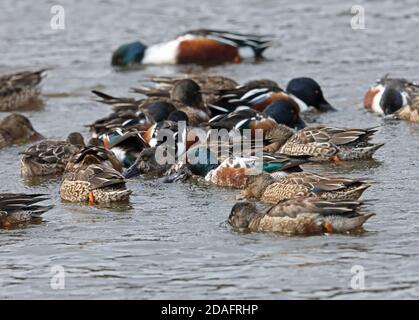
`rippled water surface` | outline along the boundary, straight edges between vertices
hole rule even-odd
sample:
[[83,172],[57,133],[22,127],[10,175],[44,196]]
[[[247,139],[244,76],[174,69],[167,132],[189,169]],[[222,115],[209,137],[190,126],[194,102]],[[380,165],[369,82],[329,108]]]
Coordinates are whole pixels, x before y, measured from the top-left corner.
[[[416,0],[396,1],[359,1],[366,9],[366,30],[351,30],[350,25],[350,5],[339,1],[296,1],[285,3],[278,1],[170,1],[98,0],[86,2],[60,1],[66,12],[66,30],[50,30],[50,8],[56,1],[31,1],[1,0],[0,5],[0,72],[30,68],[52,67],[44,84],[45,108],[41,111],[27,113],[37,130],[52,138],[64,138],[68,132],[78,130],[87,135],[85,125],[108,113],[110,109],[93,101],[90,90],[97,89],[121,96],[148,74],[174,74],[189,71],[190,67],[156,66],[125,72],[113,70],[109,65],[111,51],[121,43],[138,39],[151,43],[170,38],[187,29],[203,27],[276,34],[278,41],[266,53],[267,61],[217,67],[207,71],[227,75],[242,81],[254,78],[273,78],[284,86],[290,78],[304,75],[313,77],[321,83],[330,102],[339,108],[339,112],[320,116],[316,121],[338,125],[365,127],[382,125],[377,139],[387,143],[378,153],[374,162],[312,167],[308,169],[371,179],[377,182],[364,195],[373,202],[370,209],[377,214],[365,225],[366,233],[356,236],[339,235],[310,237],[292,237],[264,234],[237,234],[228,228],[225,221],[233,204],[236,192],[187,184],[166,185],[152,180],[133,180],[127,185],[135,191],[129,207],[110,210],[61,203],[58,192],[59,181],[24,181],[19,174],[19,153],[25,145],[0,150],[1,191],[42,192],[51,194],[55,208],[46,214],[42,223],[15,230],[0,230],[0,298],[256,298],[279,299],[308,298],[419,298],[419,249],[418,168],[419,126],[401,122],[389,122],[364,112],[361,106],[363,92],[377,78],[385,73],[419,80],[418,39],[419,8]],[[66,274],[65,290],[51,290],[51,267],[55,265],[64,266]],[[365,290],[353,290],[350,285],[353,265],[362,265],[365,271]]]

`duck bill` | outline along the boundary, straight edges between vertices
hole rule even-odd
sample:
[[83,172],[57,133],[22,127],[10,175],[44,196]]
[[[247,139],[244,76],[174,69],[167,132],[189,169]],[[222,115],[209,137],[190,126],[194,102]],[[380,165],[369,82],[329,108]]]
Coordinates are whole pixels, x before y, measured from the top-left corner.
[[35,131],[30,135],[29,139],[31,141],[29,142],[34,142],[39,141],[45,139],[45,137],[41,134]]
[[123,174],[123,176],[127,179],[135,177],[140,175],[141,173],[140,169],[136,166],[138,165],[134,163],[133,165],[126,170]]
[[337,109],[336,109],[325,100],[319,104],[317,108],[320,112],[330,112],[337,111]]
[[295,129],[300,130],[306,127],[307,127],[307,125],[304,120],[303,120],[299,117],[297,121],[296,121],[294,125]]

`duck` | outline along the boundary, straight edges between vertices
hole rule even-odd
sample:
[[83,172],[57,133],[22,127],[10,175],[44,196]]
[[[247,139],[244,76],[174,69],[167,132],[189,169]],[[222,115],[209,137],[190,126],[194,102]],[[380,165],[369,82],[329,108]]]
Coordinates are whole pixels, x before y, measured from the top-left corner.
[[180,35],[173,40],[166,42],[147,46],[139,41],[121,45],[113,52],[111,62],[112,66],[126,67],[138,64],[190,64],[213,65],[228,63],[239,63],[244,58],[251,56],[257,58],[261,58],[263,53],[270,45],[271,40],[266,36],[238,33],[220,30],[200,29],[188,31]]
[[100,145],[100,140],[90,139],[88,146],[83,146],[75,153],[71,156],[67,163],[65,167],[65,171],[77,168],[84,165],[97,164],[107,167],[116,171],[122,173],[123,169],[123,165],[113,151],[107,149]]
[[364,107],[369,111],[384,116],[389,116],[395,119],[405,120],[410,122],[419,123],[419,85],[403,78],[391,78],[387,75],[377,81],[376,85],[369,88],[364,97]]
[[99,153],[100,157],[95,152],[95,148],[84,150],[87,152],[81,152],[73,157],[73,158],[67,165],[63,175],[60,186],[60,195],[63,200],[71,202],[87,202],[92,205],[99,204],[107,204],[115,202],[121,202],[128,201],[132,191],[126,188],[126,181],[120,172],[114,169],[111,157],[105,160],[107,153]]
[[44,139],[45,137],[34,129],[29,119],[22,115],[17,113],[13,113],[0,120],[0,149],[16,144],[25,144],[31,142],[35,142]]
[[290,80],[287,85],[286,91],[291,97],[291,98],[297,102],[302,112],[310,110],[315,110],[319,112],[325,112],[336,111],[337,109],[330,104],[325,98],[322,90],[318,82],[312,78],[308,77],[298,77]]
[[307,126],[306,122],[302,119],[301,115],[300,110],[297,105],[293,100],[275,100],[264,109],[263,114],[275,120],[279,124],[285,125],[293,129],[298,130],[305,128]]
[[[124,172],[124,176],[127,178],[132,178],[141,174],[145,174],[162,177],[163,176],[173,176],[170,178],[165,178],[164,181],[169,182],[185,180],[192,175],[204,176],[212,169],[216,168],[220,162],[217,151],[201,144],[193,145],[191,147],[177,153],[178,146],[173,146],[169,145],[165,148],[159,149],[163,146],[159,144],[157,145],[143,150],[133,165]],[[201,157],[206,159],[201,161],[197,160],[195,164],[191,166],[186,166],[187,159],[195,159]]]
[[[124,122],[119,120],[121,118],[120,113],[125,111],[131,113],[123,120],[132,122],[132,119],[137,119],[145,124],[149,124],[169,118],[170,114],[176,110],[181,111],[187,115],[189,124],[195,126],[208,121],[210,113],[203,100],[199,85],[194,81],[190,79],[183,79],[176,82],[170,92],[170,97],[158,97],[154,96],[143,99],[116,97],[97,91],[91,91],[101,99],[97,101],[111,105],[116,113],[109,118],[106,118],[100,121],[96,121],[91,127],[96,131],[105,125],[114,125],[118,122]],[[142,121],[144,119],[149,121]],[[156,116],[158,119],[154,119]]]
[[21,160],[21,174],[23,177],[44,176],[62,174],[68,162],[75,153],[81,150],[85,145],[83,137],[79,132],[71,132],[65,141],[55,140],[46,140],[36,143],[20,153],[22,155]]
[[236,203],[231,210],[228,219],[228,224],[238,231],[263,232],[275,232],[290,235],[309,235],[349,233],[361,230],[365,222],[375,215],[374,213],[365,213],[360,210],[361,201],[347,201],[325,200],[313,198],[303,198],[293,199],[282,201],[274,205],[263,212],[259,210],[254,203],[246,201]]
[[206,106],[218,100],[219,96],[215,93],[221,90],[229,90],[238,87],[239,85],[235,80],[225,76],[206,74],[183,74],[185,75],[150,76],[148,79],[156,85],[154,87],[144,86],[140,86],[132,88],[132,91],[138,93],[146,95],[149,97],[161,97],[170,98],[170,93],[176,83],[181,80],[190,79],[196,82],[200,87],[203,100]]
[[[179,115],[178,121],[166,120],[156,123],[143,133],[142,136],[147,144],[151,147],[156,147],[160,145],[168,140],[170,135],[171,142],[175,143],[178,142],[178,138],[179,126],[181,120],[181,115]],[[185,129],[188,129],[187,122],[187,116],[183,112],[183,119],[186,119],[184,122]]]
[[[128,102],[130,98],[120,98],[114,97],[99,91],[91,91],[103,99],[97,100],[103,103],[112,105],[115,111],[105,117],[99,119],[87,126],[91,136],[95,138],[103,136],[115,130],[130,130],[135,128],[139,131],[146,131],[155,124],[166,120],[181,121],[181,120],[188,121],[186,114],[182,111],[179,111],[169,98],[161,99],[151,98],[153,99],[132,100],[132,103]],[[180,113],[182,116],[179,118]]]
[[207,125],[212,129],[216,129],[218,130],[225,129],[229,131],[235,130],[239,131],[243,133],[245,130],[249,130],[253,138],[256,134],[256,130],[260,129],[263,133],[270,129],[276,128],[278,124],[273,118],[266,114],[254,110],[252,109],[246,108],[225,114],[221,114],[210,119]]
[[175,102],[182,104],[177,106],[177,110],[182,111],[187,115],[190,126],[199,126],[200,124],[209,120],[210,112],[203,100],[200,86],[196,82],[191,79],[184,79],[176,82],[173,87],[171,91],[170,99]]
[[235,111],[239,108],[246,106],[260,112],[264,110],[272,101],[283,99],[291,99],[285,92],[275,81],[267,79],[261,79],[257,80],[251,80],[244,84],[233,89],[224,89],[212,92],[220,97],[218,100],[209,105],[212,115],[216,115]]
[[112,113],[105,117],[101,118],[86,126],[89,130],[89,133],[92,138],[98,138],[103,135],[108,133],[113,130],[119,129],[124,130],[128,130],[132,128],[136,128],[141,131],[147,130],[151,126],[154,124],[154,120],[150,118],[147,114],[140,111],[124,110],[119,110]]
[[305,157],[295,158],[289,157],[282,155],[274,155],[266,153],[262,153],[262,155],[252,156],[239,156],[229,157],[219,164],[215,169],[211,169],[205,176],[205,180],[210,182],[218,186],[231,188],[242,189],[246,184],[248,177],[259,174],[263,172],[268,174],[277,179],[294,172],[302,172],[303,170],[300,166],[308,161]]
[[49,199],[45,194],[36,194],[14,193],[0,193],[0,228],[8,228],[40,220],[42,215],[54,207],[51,205],[47,206],[38,204],[38,203]]
[[142,150],[138,157],[135,161],[122,175],[127,179],[133,178],[141,174],[145,174],[160,177],[164,175],[166,171],[170,169],[171,165],[175,162],[175,160],[171,163],[159,158],[158,155],[156,158],[156,151],[159,147],[149,147]]
[[263,114],[275,120],[279,124],[285,125],[293,129],[298,130],[305,128],[307,126],[306,122],[302,119],[299,107],[293,100],[275,100],[264,109]]
[[265,134],[266,143],[265,150],[273,153],[277,152],[291,156],[310,156],[312,161],[333,161],[338,162],[342,161],[361,160],[371,159],[375,152],[385,144],[383,143],[371,143],[370,140],[377,131],[377,127],[361,129],[357,128],[351,128],[337,127],[329,125],[320,125],[307,127],[296,132],[285,126],[279,126],[271,130]]
[[150,146],[147,142],[136,128],[132,128],[123,130],[120,128],[115,128],[100,136],[106,149],[111,150],[119,161],[124,167],[130,167],[134,162],[144,148],[148,148]]
[[[171,166],[165,163],[161,168],[160,172],[164,177],[163,182],[175,182],[187,180],[191,178],[197,181],[210,183],[221,187],[238,188],[243,187],[248,176],[263,172],[266,172],[276,177],[284,176],[292,172],[299,172],[303,170],[299,166],[309,161],[304,157],[289,157],[277,154],[275,155],[264,153],[255,146],[249,150],[244,150],[235,146],[203,144],[197,144],[188,149],[185,154],[178,157],[176,163]],[[141,159],[137,166],[136,174],[145,173],[144,168],[158,168],[157,164],[162,162],[156,160],[156,156]]]
[[[128,169],[125,173],[126,177],[132,177],[136,175],[153,172],[158,175],[162,175],[170,169],[170,165],[175,165],[172,171],[172,175],[181,168],[183,163],[187,163],[188,169],[192,174],[204,177],[210,170],[214,169],[222,162],[230,157],[242,157],[242,161],[252,163],[256,160],[251,158],[252,156],[263,157],[263,152],[264,144],[263,135],[254,137],[252,135],[244,136],[235,131],[229,132],[217,131],[209,130],[205,127],[179,127],[177,122],[166,121],[157,124],[150,128],[143,136],[151,148],[146,151],[144,155],[140,154],[133,166]],[[310,157],[305,156],[284,156],[277,153],[274,155],[269,155],[265,152],[265,160],[270,162],[277,161],[281,157],[305,159]],[[225,124],[214,124],[213,127],[221,128],[230,126],[227,120]],[[158,153],[162,159],[157,161],[154,153]],[[197,164],[192,165],[190,164],[198,158],[200,159]],[[253,114],[257,111],[247,109]],[[247,127],[242,121],[243,127]],[[251,157],[246,160],[245,157]],[[236,121],[240,122],[241,118]]]
[[31,109],[38,108],[42,103],[42,102],[39,96],[41,91],[40,86],[42,79],[46,76],[45,71],[48,69],[42,69],[35,71],[24,71],[10,74],[0,75],[0,111],[16,111],[24,109]]
[[302,197],[314,197],[326,200],[355,200],[359,199],[363,192],[369,188],[371,184],[358,179],[353,179],[331,176],[327,176],[309,172],[296,172],[277,179],[268,174],[263,173],[258,175],[249,176],[243,189],[238,197],[248,199],[254,198],[263,202],[274,204],[280,201]]
[[314,109],[320,112],[333,111],[337,111],[324,97],[321,87],[314,79],[306,77],[299,77],[289,81],[285,90],[278,86],[276,82],[267,80],[254,81],[247,85],[236,89],[224,91],[224,95],[221,95],[221,98],[210,106],[214,110],[221,112],[230,112],[241,106],[247,106],[258,111],[264,111],[266,107],[275,101],[281,100],[285,100],[293,103],[300,112],[305,112]]

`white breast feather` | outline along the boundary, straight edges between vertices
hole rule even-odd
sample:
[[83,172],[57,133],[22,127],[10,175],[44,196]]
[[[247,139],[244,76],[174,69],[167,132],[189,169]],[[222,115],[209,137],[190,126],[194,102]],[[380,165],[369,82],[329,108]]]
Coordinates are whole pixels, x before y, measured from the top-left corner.
[[178,39],[167,42],[159,44],[153,45],[149,47],[145,50],[145,54],[142,63],[147,64],[176,64],[176,61],[180,40]]
[[381,107],[380,104],[381,99],[383,94],[385,90],[385,87],[381,85],[376,86],[378,87],[374,87],[380,91],[374,96],[372,104],[372,108],[373,112],[383,115],[384,115],[384,112]]

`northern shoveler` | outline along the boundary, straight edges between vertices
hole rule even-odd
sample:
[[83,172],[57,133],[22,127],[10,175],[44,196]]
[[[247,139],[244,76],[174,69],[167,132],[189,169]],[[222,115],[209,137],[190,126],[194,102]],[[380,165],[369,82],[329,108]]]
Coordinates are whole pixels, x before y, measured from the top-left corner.
[[272,118],[279,124],[285,125],[291,128],[299,130],[306,127],[307,125],[300,115],[300,111],[296,103],[292,100],[278,100],[274,101],[270,104],[264,109],[263,114]]
[[229,215],[228,222],[233,228],[242,231],[265,232],[276,232],[293,235],[307,235],[329,233],[345,233],[360,230],[365,222],[375,214],[361,212],[360,208],[361,202],[355,201],[328,201],[312,198],[299,198],[283,201],[278,203],[263,212],[259,211],[254,203],[248,202],[239,202],[234,205]]
[[10,146],[14,144],[18,144],[34,142],[45,138],[34,129],[31,123],[28,118],[20,114],[14,113],[0,120],[0,149],[6,147]]
[[21,163],[21,173],[23,177],[52,175],[61,174],[64,170],[68,162],[75,153],[81,150],[81,148],[85,145],[83,137],[79,132],[69,133],[66,141],[46,140],[42,141],[31,146],[19,154],[22,154]]
[[209,120],[208,126],[213,129],[227,129],[228,131],[235,130],[241,131],[246,130],[251,130],[253,137],[255,133],[255,130],[260,129],[264,132],[277,127],[278,123],[272,118],[268,115],[258,112],[252,109],[247,108],[235,111],[227,114],[223,114],[216,116]]
[[11,74],[1,75],[0,78],[0,111],[13,111],[25,109],[30,109],[39,107],[42,103],[42,102],[39,96],[41,91],[40,84],[45,75],[46,68],[36,71],[25,71]]
[[312,127],[308,127],[296,132],[284,126],[279,126],[266,133],[265,139],[271,142],[266,146],[265,150],[269,152],[277,152],[291,156],[310,156],[312,161],[343,160],[359,160],[370,159],[377,150],[385,144],[379,143],[375,144],[370,142],[372,137],[377,130],[377,127],[364,129],[350,128],[344,128],[322,125]]
[[93,138],[97,138],[113,130],[119,129],[124,130],[128,130],[132,128],[136,128],[140,131],[146,130],[154,124],[154,120],[145,113],[140,111],[124,110],[118,110],[120,111],[113,112],[107,116],[99,119],[94,122],[94,123],[87,125],[90,134]]
[[248,176],[264,172],[266,172],[277,178],[292,172],[299,172],[303,170],[298,166],[309,161],[304,157],[293,158],[281,155],[274,155],[266,153],[256,146],[248,146],[252,149],[247,150],[241,145],[223,145],[218,143],[214,145],[210,143],[201,144],[199,143],[189,148],[186,152],[178,157],[176,163],[170,166],[169,164],[157,165],[163,161],[156,161],[156,156],[143,158],[137,164],[137,168],[130,168],[129,173],[131,176],[146,172],[151,169],[157,172],[156,168],[161,169],[159,172],[164,175],[163,182],[171,182],[184,181],[190,178],[197,181],[208,182],[224,187],[242,188],[247,180]]
[[0,228],[8,228],[25,223],[27,223],[41,219],[41,215],[52,208],[54,206],[44,206],[37,204],[48,199],[45,194],[33,194],[11,193],[0,193]]
[[380,79],[377,84],[369,89],[364,97],[364,107],[368,110],[381,115],[391,115],[395,118],[409,121],[419,123],[419,85],[405,79],[395,78],[389,78],[387,75]]
[[283,89],[279,87],[277,83],[271,80],[264,79],[260,80],[256,80],[250,81],[243,85],[232,89],[224,89],[213,92],[220,98],[208,106],[210,108],[213,115],[223,114],[233,112],[237,110],[237,108],[248,107],[258,111],[263,111],[272,101],[283,99],[290,99]]
[[314,79],[307,77],[299,77],[293,79],[289,81],[286,88],[286,92],[297,102],[302,112],[306,111],[309,107],[313,107],[316,110],[322,112],[333,111],[337,111],[324,97],[322,90],[320,86]]
[[119,128],[115,129],[111,130],[101,136],[102,141],[103,140],[105,148],[112,151],[120,162],[124,167],[130,167],[135,161],[143,149],[150,147],[138,130],[134,128],[126,130],[122,130]]
[[313,79],[305,77],[293,78],[288,84],[286,91],[279,87],[275,82],[267,80],[253,81],[245,85],[235,89],[218,92],[221,96],[219,100],[211,104],[209,107],[217,113],[227,113],[235,110],[237,107],[246,106],[259,111],[264,111],[266,107],[275,101],[282,100],[288,101],[296,106],[299,112],[305,112],[311,107],[319,111],[331,111],[335,110],[325,99],[319,84]]
[[231,157],[226,159],[218,166],[207,173],[205,177],[206,180],[212,183],[222,187],[243,188],[246,184],[247,180],[250,176],[259,174],[264,172],[269,174],[276,179],[287,175],[294,172],[299,172],[303,171],[300,166],[301,165],[308,162],[308,160],[303,158],[294,158],[281,155],[274,155],[263,152],[262,156],[237,157]]
[[[182,180],[189,178],[190,175],[197,175],[203,177],[211,170],[216,168],[220,162],[217,151],[205,146],[198,145],[197,146],[193,145],[190,149],[177,153],[176,146],[168,146],[165,148],[159,150],[160,146],[144,149],[136,161],[123,175],[127,178],[131,178],[141,174],[150,174],[158,176],[171,175],[172,177],[166,179],[166,182],[170,182]],[[191,166],[184,165],[191,158],[203,158]],[[187,171],[183,172],[185,168]],[[178,157],[175,155],[181,155]]]
[[142,151],[139,156],[131,167],[126,170],[123,174],[125,178],[132,178],[141,174],[148,174],[152,175],[161,176],[171,167],[171,164],[163,161],[159,161],[158,157],[156,157],[156,153],[157,147],[150,147],[152,148],[147,148]]
[[370,185],[363,181],[356,179],[352,179],[330,176],[324,176],[308,172],[291,173],[284,177],[277,179],[268,174],[262,174],[248,177],[246,184],[239,197],[250,198],[255,198],[263,202],[275,204],[280,201],[301,197],[314,197],[326,200],[357,200]]
[[147,46],[138,41],[122,45],[113,53],[111,63],[115,66],[127,66],[135,64],[187,64],[192,63],[208,65],[220,64],[230,62],[235,63],[239,63],[242,59],[252,55],[258,58],[262,56],[262,52],[270,46],[270,40],[266,36],[262,36],[249,34],[243,34],[217,30],[200,29],[188,31],[169,42]]

